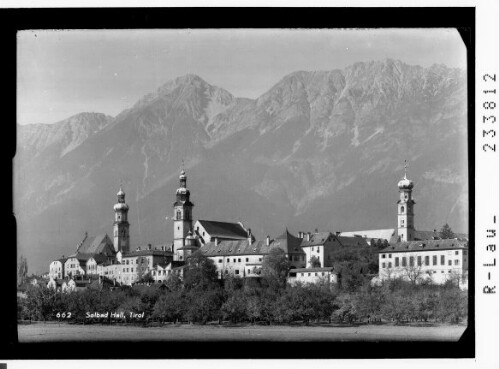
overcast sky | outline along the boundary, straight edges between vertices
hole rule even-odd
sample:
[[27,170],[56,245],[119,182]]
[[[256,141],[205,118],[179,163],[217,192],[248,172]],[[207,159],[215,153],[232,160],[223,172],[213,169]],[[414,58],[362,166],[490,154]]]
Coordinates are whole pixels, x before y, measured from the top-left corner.
[[257,98],[286,75],[297,70],[329,70],[343,68],[357,61],[381,60],[387,58],[397,59],[412,65],[429,66],[437,62],[452,67],[466,68],[466,50],[457,31],[452,29],[386,29],[382,30],[127,30],[23,31],[18,33],[18,123],[54,123],[81,112],[100,112],[114,116],[135,103],[138,99],[171,79],[189,73],[197,74],[209,83],[223,88],[239,97]]

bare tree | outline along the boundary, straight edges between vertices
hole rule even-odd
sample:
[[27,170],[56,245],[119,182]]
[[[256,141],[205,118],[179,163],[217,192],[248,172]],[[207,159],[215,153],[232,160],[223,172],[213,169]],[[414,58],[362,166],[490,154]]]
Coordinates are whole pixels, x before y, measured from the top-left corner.
[[417,284],[421,282],[424,278],[424,272],[422,271],[422,267],[419,265],[415,265],[411,266],[408,266],[404,267],[403,272],[403,276],[407,278],[412,284]]

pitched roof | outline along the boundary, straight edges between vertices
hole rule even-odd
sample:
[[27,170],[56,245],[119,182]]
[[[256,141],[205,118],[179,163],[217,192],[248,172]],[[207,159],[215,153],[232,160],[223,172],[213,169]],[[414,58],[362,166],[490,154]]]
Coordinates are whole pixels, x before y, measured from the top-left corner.
[[354,231],[344,232],[340,232],[340,236],[352,237],[357,236],[361,236],[362,238],[373,239],[371,238],[378,239],[385,239],[390,242],[393,236],[395,236],[395,241],[397,236],[397,231],[393,227],[389,229],[384,229],[366,230]]
[[102,234],[100,235],[87,237],[77,251],[78,254],[91,254],[89,255],[105,253],[110,245],[110,250],[114,250],[113,243],[110,239],[107,234]]
[[423,251],[441,250],[458,249],[468,249],[468,242],[456,239],[441,239],[439,240],[425,240],[413,241],[397,243],[379,251],[379,253],[384,253],[389,252],[393,253],[398,252]]
[[[417,240],[428,240],[439,239],[440,237],[440,232],[438,231],[420,231],[416,230],[414,233],[414,239]],[[463,238],[468,239],[468,235],[466,234],[454,233],[455,237],[458,238]]]
[[344,246],[353,247],[361,246],[362,247],[364,246],[368,246],[367,240],[365,238],[361,237],[354,237],[340,236],[336,236],[336,237],[340,243]]
[[248,237],[247,232],[240,223],[233,223],[214,221],[202,220],[198,220],[198,221],[210,236],[214,237],[234,239],[244,239]]
[[301,243],[301,247],[306,247],[313,246],[322,245],[328,241],[332,235],[330,232],[317,232],[319,233],[314,233],[310,235],[310,240],[308,241],[304,239],[302,239]]
[[229,240],[219,241],[217,245],[215,242],[210,242],[203,246],[199,249],[202,254],[209,257],[219,256],[234,255],[251,255],[268,254],[271,246],[267,246],[265,241],[256,241],[250,244],[247,238],[243,240]]
[[107,257],[105,255],[99,254],[95,254],[97,255],[93,255],[93,257],[97,264],[103,264],[107,261]]
[[171,256],[174,254],[170,251],[167,251],[151,249],[152,250],[135,250],[123,255],[122,258],[126,258],[142,256]]
[[305,254],[301,247],[302,239],[294,236],[286,229],[283,234],[279,236],[271,243],[270,247],[277,247],[281,249],[286,253],[291,254]]

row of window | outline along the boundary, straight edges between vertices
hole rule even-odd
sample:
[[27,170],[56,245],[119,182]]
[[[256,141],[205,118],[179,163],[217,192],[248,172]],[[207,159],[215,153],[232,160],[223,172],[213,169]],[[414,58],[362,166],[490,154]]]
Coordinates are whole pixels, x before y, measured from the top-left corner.
[[[312,273],[311,272],[305,273],[301,272],[303,273],[297,273],[297,275],[305,276],[305,274],[308,274],[308,276],[311,276]],[[320,272],[321,277],[322,276],[325,276],[325,272]],[[319,276],[319,274],[320,273],[316,272],[315,271],[314,276]]]
[[[233,261],[234,263],[239,262],[239,263],[241,262],[241,258],[233,258]],[[222,263],[223,261],[223,260],[221,257],[219,260],[218,258],[218,263]],[[230,262],[231,261],[229,257],[228,259],[227,257],[226,262]],[[246,262],[249,262],[249,258],[245,258]],[[258,258],[259,262],[263,261],[262,260],[262,258]]]
[[[143,264],[143,263],[150,264],[150,260],[146,258],[140,258],[140,263]],[[133,260],[127,259],[126,260],[126,265],[133,264],[134,264]],[[135,259],[135,264],[139,264],[139,258],[137,259]]]
[[[417,266],[430,266],[430,260],[429,256],[425,256],[423,261],[422,256],[417,256]],[[407,266],[407,258],[405,257],[400,258],[396,256],[394,260],[395,264],[395,268],[400,266],[405,267]],[[438,265],[438,260],[437,255],[434,255],[432,259],[432,266]],[[409,266],[414,267],[415,257],[411,256],[409,259]],[[382,268],[385,268],[387,264],[389,269],[392,267],[392,262],[388,262],[388,264],[382,261]],[[445,256],[441,254],[440,259],[440,265],[445,265]],[[459,259],[454,259],[454,265],[460,265]],[[449,259],[447,265],[451,266],[453,261]],[[401,266],[400,264],[401,261]]]
[[[392,258],[392,254],[386,254],[381,254],[381,258],[383,259],[387,257],[387,255],[388,255],[388,258]],[[467,254],[467,250],[463,250],[463,255],[466,256]],[[457,255],[459,255],[459,250],[456,250],[454,254]],[[426,256],[427,258],[430,256]],[[437,256],[433,256],[434,258]]]

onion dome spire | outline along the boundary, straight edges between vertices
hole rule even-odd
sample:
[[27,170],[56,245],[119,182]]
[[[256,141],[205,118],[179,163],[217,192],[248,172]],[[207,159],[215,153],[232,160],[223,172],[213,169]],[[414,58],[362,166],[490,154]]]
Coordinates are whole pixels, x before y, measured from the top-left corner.
[[404,178],[398,182],[398,185],[399,189],[412,189],[414,186],[413,181],[407,178],[407,160],[405,160],[404,171]]
[[120,184],[120,188],[117,194],[118,199],[118,203],[114,205],[114,210],[128,210],[128,206],[125,202],[125,193],[123,190],[121,185]]

